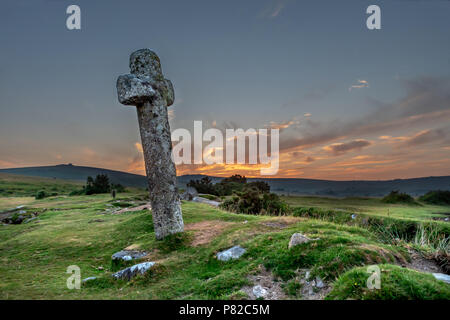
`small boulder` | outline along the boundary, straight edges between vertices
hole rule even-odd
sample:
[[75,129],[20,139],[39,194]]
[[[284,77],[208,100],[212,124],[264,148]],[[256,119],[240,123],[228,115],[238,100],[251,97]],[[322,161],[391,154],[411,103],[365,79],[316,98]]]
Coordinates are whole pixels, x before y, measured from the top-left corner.
[[82,280],[83,283],[93,280],[98,279],[95,277],[89,277]]
[[198,194],[197,190],[193,187],[188,187],[184,193],[180,196],[182,200],[192,201],[194,197],[196,197]]
[[268,294],[268,290],[260,285],[257,285],[253,287],[252,291],[255,297],[258,298],[265,298]]
[[321,278],[317,276],[315,279],[315,286],[318,288],[323,288],[325,286]]
[[433,276],[438,280],[440,280],[450,284],[450,275],[448,275],[441,273],[433,273]]
[[134,260],[142,258],[148,254],[145,252],[133,250],[123,250],[118,252],[117,252],[112,255],[112,260],[115,261],[119,260],[128,261]]
[[310,239],[304,235],[299,233],[294,233],[291,237],[289,244],[289,249],[297,245],[309,242],[312,239]]
[[145,262],[143,263],[137,264],[119,271],[113,274],[112,276],[117,279],[124,279],[129,280],[136,276],[140,274],[143,275],[155,265],[155,262]]
[[217,254],[217,259],[221,261],[227,261],[233,259],[233,260],[236,259],[240,258],[246,251],[246,249],[242,248],[242,247],[238,245],[231,248],[218,253]]
[[37,219],[37,217],[33,217],[28,219],[27,219],[23,222],[24,224],[28,223]]

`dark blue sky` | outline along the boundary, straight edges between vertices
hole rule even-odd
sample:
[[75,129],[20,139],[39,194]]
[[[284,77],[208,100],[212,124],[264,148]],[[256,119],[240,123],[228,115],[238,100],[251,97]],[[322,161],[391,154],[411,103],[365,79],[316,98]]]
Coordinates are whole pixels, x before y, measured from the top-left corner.
[[[205,126],[255,128],[282,127],[280,176],[289,176],[344,179],[363,178],[371,179],[450,174],[449,156],[450,98],[450,1],[297,1],[293,0],[225,1],[135,1],[43,1],[3,0],[0,15],[0,137],[0,168],[72,162],[76,164],[97,166],[143,173],[142,160],[136,143],[140,143],[135,108],[119,105],[114,85],[117,76],[128,72],[128,56],[134,50],[149,46],[159,54],[165,76],[173,81],[176,96],[171,123],[173,129],[180,127],[192,129],[194,120],[203,120]],[[81,6],[82,31],[66,30],[66,9],[71,3]],[[382,30],[366,29],[366,7],[375,3],[381,7]],[[184,169],[183,173],[196,172],[221,173],[220,168]]]

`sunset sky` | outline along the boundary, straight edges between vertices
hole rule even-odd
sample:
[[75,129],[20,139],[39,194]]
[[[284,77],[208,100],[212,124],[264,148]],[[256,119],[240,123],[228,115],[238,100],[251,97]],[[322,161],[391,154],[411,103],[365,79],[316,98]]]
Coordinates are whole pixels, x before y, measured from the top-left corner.
[[[205,0],[111,1],[3,0],[0,15],[0,168],[48,165],[67,163],[145,174],[135,107],[123,106],[117,101],[116,77],[129,72],[128,61],[131,52],[146,47],[153,49],[160,57],[164,74],[174,84],[176,101],[169,109],[171,128],[193,129],[193,120],[202,120],[205,128],[280,128],[280,167],[277,177],[288,177],[342,180],[365,179],[371,180],[450,175],[450,1],[353,1],[237,0],[217,1]],[[239,173],[259,177],[259,165],[184,165],[178,167],[178,174],[205,174],[223,176]],[[381,6],[382,30],[367,30],[365,10],[371,3]],[[71,3],[81,6],[81,30],[69,31],[66,27],[66,9]]]

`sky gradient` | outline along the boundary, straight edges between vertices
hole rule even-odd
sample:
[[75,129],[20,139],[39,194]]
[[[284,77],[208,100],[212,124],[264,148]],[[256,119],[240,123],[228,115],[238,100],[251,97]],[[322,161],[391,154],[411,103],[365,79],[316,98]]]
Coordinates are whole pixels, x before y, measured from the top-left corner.
[[[65,163],[105,168],[145,174],[135,107],[125,107],[118,102],[115,85],[118,76],[129,72],[128,61],[130,52],[147,47],[153,49],[160,57],[164,74],[174,84],[176,101],[169,109],[172,129],[181,128],[193,130],[193,120],[202,120],[205,128],[280,128],[280,168],[277,177],[288,177],[342,180],[365,179],[371,180],[450,175],[450,1],[297,1],[293,0],[225,1],[107,1],[5,0],[0,11],[0,35],[2,42],[0,53],[0,168],[46,165]],[[259,177],[259,166],[226,165],[196,166],[181,165],[177,168],[178,174],[206,174],[224,176],[238,173]],[[81,6],[82,30],[69,32],[66,27],[66,9],[71,3]],[[366,29],[366,9],[371,3],[381,6],[382,30]]]

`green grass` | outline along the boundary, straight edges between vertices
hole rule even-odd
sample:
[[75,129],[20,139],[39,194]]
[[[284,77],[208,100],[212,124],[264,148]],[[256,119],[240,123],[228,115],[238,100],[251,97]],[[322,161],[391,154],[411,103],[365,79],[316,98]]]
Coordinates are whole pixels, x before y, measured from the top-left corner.
[[[27,224],[0,226],[0,299],[225,299],[242,297],[241,287],[250,284],[247,275],[257,274],[262,265],[271,271],[292,299],[298,298],[299,286],[295,281],[298,270],[306,268],[311,270],[311,276],[319,276],[335,287],[329,298],[347,299],[379,298],[360,291],[348,291],[346,282],[356,274],[360,282],[364,278],[360,270],[364,270],[364,266],[374,264],[401,264],[410,259],[405,246],[382,242],[377,234],[366,228],[340,223],[300,217],[275,217],[229,213],[203,204],[183,201],[182,208],[185,225],[208,221],[225,226],[220,233],[213,236],[207,244],[194,246],[196,231],[189,231],[171,237],[163,241],[155,240],[152,220],[148,211],[125,212],[121,214],[109,214],[107,209],[119,210],[114,205],[110,195],[101,194],[88,196],[71,196],[63,195],[37,200],[31,197],[0,197],[0,207],[8,208],[23,204],[27,204],[27,210],[42,212],[39,216],[39,222],[34,221]],[[397,276],[386,280],[393,292],[403,298],[433,299],[437,297],[447,298],[445,289],[449,286],[439,282],[430,276],[419,273],[414,285],[404,279],[411,279],[410,271],[406,269],[395,269]],[[111,263],[111,254],[128,247],[144,250],[150,253],[148,260],[157,262],[156,266],[147,274],[131,281],[113,280],[111,276],[116,269]],[[80,290],[70,290],[66,288],[67,268],[70,264],[80,266],[82,278],[97,276],[97,280],[84,284]],[[216,253],[238,244],[248,249],[244,256],[235,261],[221,262],[215,258]],[[145,191],[133,190],[117,196],[121,203],[136,205],[146,197]],[[295,231],[317,240],[288,249],[289,238]],[[283,229],[267,225],[268,222],[285,225]],[[433,288],[442,288],[444,295],[438,295]],[[385,293],[384,298],[396,298]]]
[[335,282],[333,290],[328,294],[327,299],[334,299],[338,300],[351,299],[376,300],[412,300],[450,299],[450,285],[443,282],[437,282],[432,275],[426,274],[392,265],[385,264],[379,266],[381,272],[380,283],[380,288],[369,289],[366,284],[368,275],[366,267],[355,268],[339,277],[339,279]]
[[306,196],[285,196],[280,197],[292,207],[311,207],[320,208],[326,210],[343,211],[347,212],[367,214],[382,217],[387,217],[418,221],[431,220],[434,216],[443,218],[450,215],[450,206],[430,205],[420,202],[417,204],[392,204],[384,203],[381,199],[375,198],[333,198]]
[[0,173],[0,197],[34,197],[40,190],[44,191],[48,194],[58,193],[59,194],[67,194],[82,187],[82,183],[59,179],[35,177],[28,177],[19,175]]

